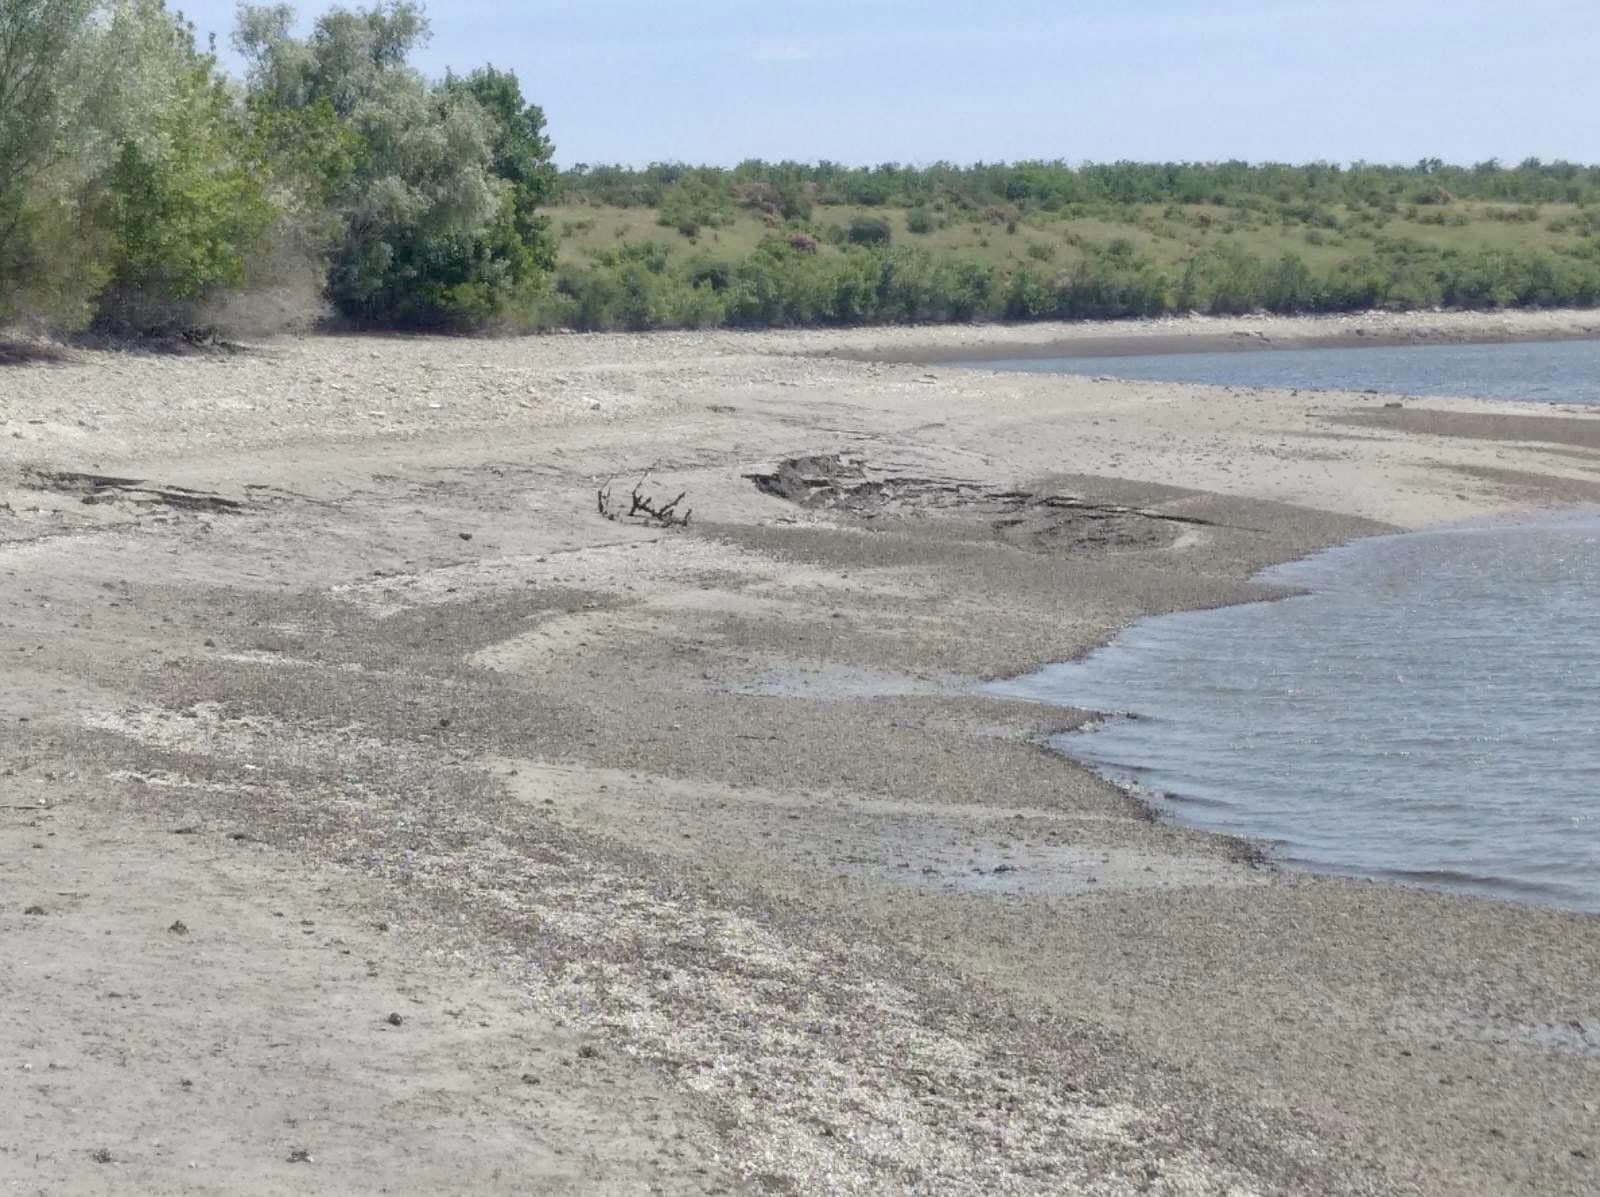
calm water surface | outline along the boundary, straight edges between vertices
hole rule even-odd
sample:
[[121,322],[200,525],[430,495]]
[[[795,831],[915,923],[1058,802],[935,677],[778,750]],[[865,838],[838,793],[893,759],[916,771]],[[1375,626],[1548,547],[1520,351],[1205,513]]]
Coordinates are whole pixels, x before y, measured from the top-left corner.
[[974,368],[1060,373],[1282,389],[1332,389],[1418,395],[1451,395],[1600,405],[1600,340],[1477,345],[1440,345],[1370,348],[1333,348],[976,362]]
[[996,687],[1006,693],[1097,710],[1134,713],[1061,739],[1063,751],[1169,797],[1159,800],[1182,822],[1270,841],[1278,858],[1322,869],[1384,876],[1600,912],[1600,514],[1557,521],[1414,534],[1363,541],[1267,572],[1265,579],[1308,589],[1304,598],[1148,619],[1090,658]]

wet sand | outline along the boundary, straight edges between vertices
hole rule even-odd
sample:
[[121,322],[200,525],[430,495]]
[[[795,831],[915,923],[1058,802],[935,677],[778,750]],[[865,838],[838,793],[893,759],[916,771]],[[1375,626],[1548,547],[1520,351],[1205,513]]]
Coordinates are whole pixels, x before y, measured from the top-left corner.
[[[1142,615],[1261,597],[1257,569],[1357,535],[1571,503],[1595,486],[1592,415],[1450,399],[1407,405],[1403,425],[1372,395],[1281,394],[857,362],[840,357],[1127,335],[1125,329],[1023,328],[453,341],[327,337],[182,359],[103,353],[0,367],[0,719],[7,853],[0,930],[8,960],[0,1042],[23,1097],[0,1108],[0,1179],[50,1191],[423,1192],[447,1182],[476,1191],[1587,1193],[1600,1184],[1594,1129],[1600,1094],[1600,920],[1378,884],[1278,873],[1249,845],[1156,823],[1132,800],[1041,745],[1080,716],[975,693],[973,682],[1083,653]],[[648,467],[647,491],[694,509],[687,530],[602,518],[595,491],[624,495]],[[1428,316],[1416,335],[1486,335],[1486,318]],[[1586,314],[1538,314],[1544,332],[1583,325]],[[1245,322],[1180,329],[1231,337]]]
[[922,330],[893,330],[889,336],[875,338],[864,330],[849,334],[858,346],[824,350],[860,360],[889,360],[927,364],[979,363],[983,362],[1323,348],[1362,348],[1438,344],[1484,344],[1594,339],[1600,336],[1600,313],[1586,310],[1522,310],[1490,313],[1432,312],[1364,312],[1330,316],[1285,316],[1258,314],[1233,317],[1172,316],[1116,322],[1051,323],[981,326],[975,334],[924,335]]

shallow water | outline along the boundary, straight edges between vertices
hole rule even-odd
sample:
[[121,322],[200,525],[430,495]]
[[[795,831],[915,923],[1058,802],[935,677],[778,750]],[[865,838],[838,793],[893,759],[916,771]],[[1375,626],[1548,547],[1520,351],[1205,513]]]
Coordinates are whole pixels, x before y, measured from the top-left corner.
[[1135,713],[1060,739],[1062,751],[1160,794],[1158,803],[1182,823],[1266,840],[1278,859],[1326,870],[1381,876],[1592,911],[1600,906],[1600,514],[1558,521],[1420,533],[1363,541],[1267,572],[1263,579],[1308,589],[1306,597],[1145,620],[1092,657],[994,687],[1001,692],[1082,708]]
[[1498,344],[1296,349],[1159,355],[973,362],[973,368],[1071,374],[1281,389],[1329,389],[1417,395],[1446,395],[1600,405],[1600,340]]

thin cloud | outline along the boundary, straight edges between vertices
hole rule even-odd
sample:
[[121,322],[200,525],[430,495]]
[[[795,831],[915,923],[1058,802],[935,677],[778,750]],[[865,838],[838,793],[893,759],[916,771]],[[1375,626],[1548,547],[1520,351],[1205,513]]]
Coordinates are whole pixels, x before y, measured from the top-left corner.
[[814,43],[797,40],[782,40],[759,43],[751,49],[749,56],[751,61],[758,63],[798,63],[814,61],[820,57],[819,49]]

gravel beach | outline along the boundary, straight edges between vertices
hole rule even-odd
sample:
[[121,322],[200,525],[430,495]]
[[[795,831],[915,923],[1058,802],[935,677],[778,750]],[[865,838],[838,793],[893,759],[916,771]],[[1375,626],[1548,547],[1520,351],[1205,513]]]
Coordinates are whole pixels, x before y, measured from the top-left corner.
[[[1043,745],[1089,716],[981,694],[975,684],[1085,653],[1144,615],[1273,596],[1250,579],[1264,566],[1364,535],[1600,502],[1600,416],[1592,408],[1144,383],[954,368],[939,362],[1051,352],[1600,336],[1600,314],[1558,312],[1168,320],[1140,324],[447,339],[321,336],[181,355],[75,349],[0,354],[0,947],[1,1187],[43,1193],[1208,1193],[1597,1194],[1600,1179],[1600,918],[1278,869],[1252,844],[1180,829]],[[687,526],[630,512],[634,493],[659,511],[681,493]]]

